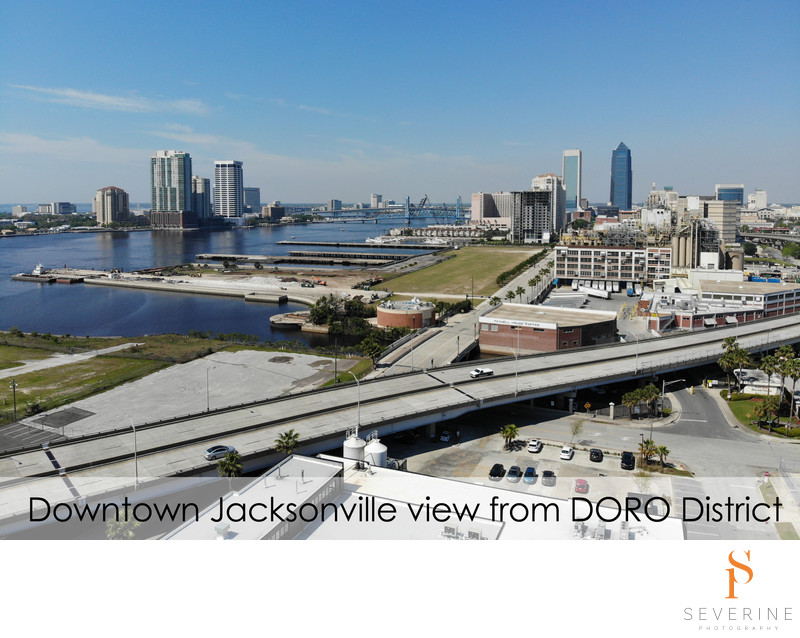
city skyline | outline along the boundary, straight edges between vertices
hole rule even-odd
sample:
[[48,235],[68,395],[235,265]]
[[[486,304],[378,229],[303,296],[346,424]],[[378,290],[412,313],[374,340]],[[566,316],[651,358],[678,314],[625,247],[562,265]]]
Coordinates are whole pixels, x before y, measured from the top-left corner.
[[[140,8],[87,2],[79,9],[58,3],[34,2],[7,6],[0,42],[5,62],[0,81],[0,202],[89,201],[98,189],[112,183],[127,191],[132,202],[149,201],[147,161],[158,148],[180,148],[191,154],[195,175],[210,178],[217,159],[234,156],[246,165],[248,186],[261,188],[262,200],[367,202],[372,192],[389,199],[418,198],[452,202],[471,193],[523,189],[535,174],[560,173],[563,149],[582,150],[582,196],[593,202],[607,202],[609,177],[608,155],[622,138],[636,156],[631,199],[643,202],[653,182],[687,194],[712,194],[717,183],[744,183],[746,193],[767,189],[771,202],[799,202],[797,104],[800,48],[794,35],[800,22],[798,5],[774,2],[755,14],[747,3],[680,3],[651,7],[622,3],[618,13],[586,2],[548,7],[548,24],[540,23],[541,4],[506,2],[502,11],[479,3],[350,3],[346,6],[312,2],[267,6],[243,4],[241,10],[208,17],[182,2]],[[239,63],[233,68],[204,45],[197,33],[238,32]],[[111,23],[127,25],[110,46],[96,44],[95,34]],[[485,32],[507,33],[502,43],[480,45]],[[536,87],[543,82],[562,86],[544,100]],[[170,65],[162,65],[164,48],[176,40],[183,46],[170,49]],[[537,84],[520,81],[520,68],[536,74]],[[714,77],[733,77],[737,81],[709,84]]]

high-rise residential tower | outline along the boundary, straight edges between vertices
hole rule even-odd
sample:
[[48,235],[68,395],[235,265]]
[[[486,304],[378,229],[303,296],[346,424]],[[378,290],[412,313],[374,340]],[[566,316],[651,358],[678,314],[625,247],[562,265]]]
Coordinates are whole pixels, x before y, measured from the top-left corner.
[[156,152],[151,159],[151,224],[156,227],[169,228],[183,228],[196,226],[196,217],[192,209],[192,199],[191,158],[189,154],[183,151],[165,150]]
[[575,210],[581,207],[582,162],[582,152],[578,149],[572,149],[563,151],[562,168],[562,177],[566,191],[566,210]]
[[617,148],[612,152],[610,188],[610,204],[617,207],[621,210],[630,210],[632,205],[632,178],[631,155],[630,150],[622,141]]
[[242,161],[224,160],[215,162],[214,214],[230,219],[241,218],[244,211],[244,195]]
[[129,216],[129,194],[121,188],[110,186],[98,190],[93,202],[93,209],[98,223],[106,225],[113,222],[125,221]]
[[211,192],[210,179],[192,175],[192,210],[196,213],[198,220],[203,219],[207,219],[212,216],[211,199]]
[[731,201],[735,202],[740,206],[744,205],[744,184],[715,184],[715,198],[720,201]]

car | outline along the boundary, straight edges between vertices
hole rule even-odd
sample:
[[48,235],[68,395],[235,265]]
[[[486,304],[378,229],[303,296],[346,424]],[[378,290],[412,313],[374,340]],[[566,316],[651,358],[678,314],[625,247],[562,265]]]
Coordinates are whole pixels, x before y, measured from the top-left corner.
[[503,477],[505,473],[505,469],[503,465],[499,463],[495,463],[492,467],[489,473],[489,478],[493,480],[499,480]]
[[590,461],[595,462],[602,462],[604,457],[603,453],[600,449],[592,448],[589,455]]
[[555,486],[557,477],[553,471],[547,470],[542,473],[542,485],[549,486]]
[[635,469],[635,457],[633,453],[629,451],[623,451],[621,458],[621,468],[627,470],[631,470]]
[[588,482],[584,479],[576,479],[574,489],[576,493],[582,494],[586,494],[589,490],[589,486]]
[[527,467],[523,476],[523,481],[528,484],[534,484],[538,478],[534,467]]
[[574,449],[569,446],[563,446],[560,455],[560,460],[571,460],[574,455]]
[[451,432],[448,430],[444,430],[441,435],[440,438],[440,442],[444,442],[445,443],[450,442],[451,438]]
[[507,476],[507,480],[514,483],[519,482],[522,477],[522,469],[518,466],[510,466]]
[[204,458],[209,461],[219,459],[224,457],[230,453],[236,453],[236,449],[234,447],[226,445],[216,445],[206,450],[204,454]]
[[543,445],[541,441],[536,439],[531,439],[528,443],[528,452],[535,453],[541,452]]
[[476,368],[470,372],[470,378],[478,378],[482,377],[491,376],[495,373],[491,368]]

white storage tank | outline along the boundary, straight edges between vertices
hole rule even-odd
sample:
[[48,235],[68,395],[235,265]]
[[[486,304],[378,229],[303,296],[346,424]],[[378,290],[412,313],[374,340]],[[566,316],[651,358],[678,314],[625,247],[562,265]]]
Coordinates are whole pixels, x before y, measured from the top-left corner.
[[387,463],[387,455],[388,449],[377,437],[377,432],[373,432],[368,438],[369,441],[364,449],[364,460],[374,466],[382,467],[386,467]]
[[343,445],[343,457],[347,459],[360,461],[364,460],[364,451],[367,443],[354,432],[347,436]]

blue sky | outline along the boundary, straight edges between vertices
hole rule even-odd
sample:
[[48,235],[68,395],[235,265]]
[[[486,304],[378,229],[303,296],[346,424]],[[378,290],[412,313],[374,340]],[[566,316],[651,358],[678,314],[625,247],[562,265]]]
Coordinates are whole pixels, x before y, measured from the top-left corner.
[[771,202],[800,202],[800,2],[418,2],[181,2],[4,2],[0,38],[0,202],[90,201],[98,188],[114,184],[127,190],[135,202],[149,202],[149,157],[158,149],[184,150],[192,154],[194,173],[212,178],[214,159],[243,160],[245,185],[261,187],[262,201],[367,201],[373,191],[398,200],[428,196],[435,202],[469,199],[471,192],[526,188],[534,175],[561,171],[561,152],[569,148],[583,149],[585,195],[592,201],[607,201],[611,151],[623,140],[632,151],[635,201],[644,199],[653,181],[688,194],[710,194],[717,182],[745,183],[746,192],[766,187]]

